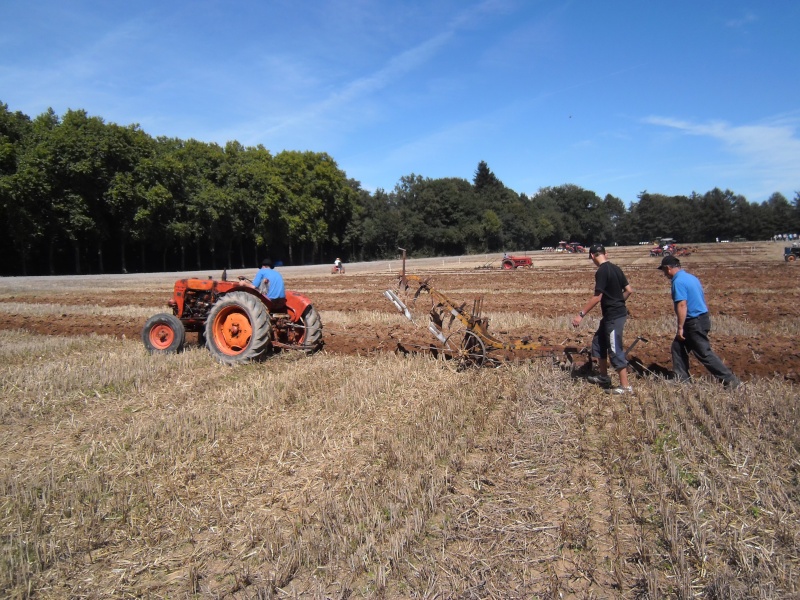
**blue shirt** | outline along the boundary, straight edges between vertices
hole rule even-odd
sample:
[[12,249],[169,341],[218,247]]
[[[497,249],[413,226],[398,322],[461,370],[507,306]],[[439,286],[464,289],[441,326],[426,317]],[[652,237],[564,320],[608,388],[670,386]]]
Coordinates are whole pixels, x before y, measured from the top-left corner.
[[284,282],[281,274],[268,267],[262,267],[257,273],[252,283],[255,288],[262,290],[262,281],[267,288],[266,295],[268,299],[272,300],[277,299],[285,299],[285,291]]
[[673,302],[686,301],[687,305],[687,318],[694,318],[709,311],[705,302],[703,287],[698,278],[693,275],[682,270],[678,270],[672,279],[671,286]]

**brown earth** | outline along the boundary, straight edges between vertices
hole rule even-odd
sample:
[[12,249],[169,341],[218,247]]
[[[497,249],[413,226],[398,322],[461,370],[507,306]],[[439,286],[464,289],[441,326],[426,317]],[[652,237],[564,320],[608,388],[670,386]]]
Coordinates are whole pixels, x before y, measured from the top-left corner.
[[[778,376],[797,381],[800,362],[800,345],[797,341],[800,295],[800,268],[780,260],[780,248],[768,242],[756,245],[711,245],[696,248],[694,254],[683,259],[684,267],[703,281],[713,321],[725,320],[741,325],[742,331],[712,332],[712,348],[743,378]],[[430,279],[431,285],[457,303],[470,306],[475,297],[483,296],[483,314],[492,317],[507,313],[523,313],[539,317],[565,320],[549,330],[497,330],[490,327],[491,333],[505,341],[528,337],[547,345],[588,346],[596,319],[576,330],[565,325],[577,312],[592,292],[594,268],[587,256],[534,253],[534,269],[502,271],[496,256],[409,260],[407,271]],[[195,274],[31,278],[0,279],[0,330],[20,329],[48,335],[102,335],[138,337],[146,316],[87,314],[102,309],[131,307],[133,312],[165,312],[174,279]],[[424,316],[430,301],[423,294],[414,315],[423,317],[417,327],[400,318],[394,325],[356,324],[342,325],[334,312],[357,315],[365,311],[387,314],[397,314],[382,292],[396,287],[400,261],[352,264],[345,275],[330,275],[327,266],[283,268],[287,287],[308,295],[323,318],[326,352],[338,354],[367,354],[384,351],[425,349],[436,343],[426,329]],[[656,370],[669,369],[672,332],[640,331],[638,323],[666,318],[672,327],[673,320],[668,281],[656,268],[660,259],[647,257],[647,248],[635,247],[609,250],[611,260],[622,266],[636,292],[628,304],[631,315],[626,329],[628,345],[637,333],[648,339],[635,348],[630,356]],[[92,307],[85,312],[70,310],[52,315],[28,314],[23,310],[1,310],[13,303],[20,306],[45,303],[68,307]],[[252,275],[251,269],[231,272]],[[411,295],[403,296],[413,308]]]

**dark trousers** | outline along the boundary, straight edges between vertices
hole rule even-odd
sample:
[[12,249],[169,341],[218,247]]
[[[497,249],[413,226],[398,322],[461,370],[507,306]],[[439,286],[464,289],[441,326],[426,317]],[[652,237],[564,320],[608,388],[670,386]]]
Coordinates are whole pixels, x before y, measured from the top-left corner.
[[712,350],[708,336],[711,329],[711,321],[709,315],[705,313],[695,318],[686,319],[684,326],[684,342],[675,337],[671,347],[673,370],[679,380],[684,381],[689,380],[689,353],[691,352],[704,367],[719,381],[727,385],[733,385],[738,384],[738,380],[732,372]]
[[623,345],[623,334],[627,316],[621,316],[614,318],[609,318],[603,317],[600,322],[598,329],[594,335],[592,342],[592,356],[601,359],[608,357],[612,367],[616,370],[626,367],[628,363]]

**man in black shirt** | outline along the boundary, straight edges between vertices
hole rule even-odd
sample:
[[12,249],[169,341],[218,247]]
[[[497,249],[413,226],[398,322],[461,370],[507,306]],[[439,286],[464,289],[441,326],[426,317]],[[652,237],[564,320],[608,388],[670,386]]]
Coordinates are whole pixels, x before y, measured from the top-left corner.
[[611,390],[614,394],[633,394],[632,388],[629,384],[627,373],[627,361],[623,344],[623,333],[627,315],[626,300],[634,292],[622,270],[608,260],[605,248],[599,244],[593,244],[589,250],[589,257],[598,268],[595,275],[595,286],[594,295],[589,299],[580,312],[572,321],[573,326],[577,328],[585,315],[599,303],[601,307],[602,318],[592,341],[592,356],[598,359],[599,375],[587,378],[590,382],[608,386],[612,383],[608,373],[608,358],[619,376],[620,386]]

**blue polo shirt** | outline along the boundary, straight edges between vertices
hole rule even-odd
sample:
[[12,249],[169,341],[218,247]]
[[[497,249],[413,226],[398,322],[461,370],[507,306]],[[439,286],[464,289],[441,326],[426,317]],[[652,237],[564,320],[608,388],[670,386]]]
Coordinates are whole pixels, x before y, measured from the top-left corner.
[[281,274],[268,267],[261,267],[253,280],[253,286],[259,290],[263,281],[266,281],[268,286],[265,294],[269,300],[279,299],[285,299],[285,288],[283,279]]
[[709,311],[704,298],[704,293],[702,285],[697,277],[682,270],[678,270],[672,279],[671,284],[672,297],[673,302],[686,301],[687,305],[687,318],[695,318]]

